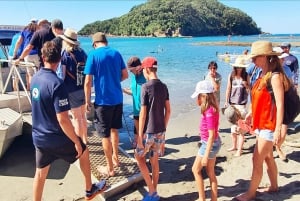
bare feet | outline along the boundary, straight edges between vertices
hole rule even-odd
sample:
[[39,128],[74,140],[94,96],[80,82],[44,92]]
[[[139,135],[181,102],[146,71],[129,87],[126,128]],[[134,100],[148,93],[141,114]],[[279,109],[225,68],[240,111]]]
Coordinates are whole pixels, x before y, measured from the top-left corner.
[[250,201],[255,198],[255,195],[253,196],[248,195],[247,192],[245,193],[240,194],[234,198],[234,200],[241,201]]
[[97,168],[97,169],[101,176],[107,177],[111,177],[115,176],[115,173],[113,169],[111,172],[107,166],[103,166],[99,165]]
[[242,150],[237,150],[237,151],[234,156],[238,157],[241,156],[242,152]]
[[258,192],[262,193],[269,192],[267,193],[277,192],[278,191],[278,187],[273,187],[269,186],[271,187],[261,187],[257,189]]
[[281,149],[276,147],[276,150],[280,159],[284,161],[288,160],[287,159],[286,156]]
[[113,165],[115,168],[120,166],[120,163],[118,158],[114,157],[112,158],[113,162]]
[[234,151],[238,149],[234,147],[232,147],[226,150],[228,151],[231,152],[229,151]]

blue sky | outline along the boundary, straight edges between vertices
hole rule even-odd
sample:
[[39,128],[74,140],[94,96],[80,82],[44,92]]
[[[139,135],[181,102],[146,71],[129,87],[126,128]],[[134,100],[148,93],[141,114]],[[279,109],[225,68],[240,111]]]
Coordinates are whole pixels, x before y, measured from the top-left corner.
[[[99,20],[103,20],[121,16],[129,12],[132,7],[146,2],[146,0],[95,0],[91,1],[87,0],[79,0],[73,1],[69,0],[43,1],[17,0],[4,1],[0,1],[1,11],[0,25],[10,24],[23,25],[27,24],[31,18],[36,18],[38,19],[45,18],[51,21],[53,19],[58,18],[62,20],[65,28],[70,27],[79,30],[86,24]],[[228,6],[237,8],[246,13],[257,23],[258,27],[262,28],[262,31],[269,32],[274,34],[279,33],[300,33],[300,9],[300,1],[296,0],[220,0],[220,2]]]

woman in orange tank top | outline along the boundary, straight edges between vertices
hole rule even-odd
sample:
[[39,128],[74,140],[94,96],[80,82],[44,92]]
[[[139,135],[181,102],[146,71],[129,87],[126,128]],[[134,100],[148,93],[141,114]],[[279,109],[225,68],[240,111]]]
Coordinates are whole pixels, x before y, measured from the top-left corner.
[[[256,191],[258,188],[262,178],[263,172],[263,163],[265,162],[267,166],[270,183],[269,187],[259,190],[263,192],[278,191],[278,180],[277,182],[278,172],[277,167],[273,155],[273,144],[276,144],[280,139],[280,134],[281,126],[283,121],[284,103],[283,71],[278,57],[279,53],[273,51],[271,42],[267,41],[257,41],[252,43],[250,56],[255,65],[261,67],[262,71],[261,75],[254,85],[251,92],[252,103],[251,110],[246,117],[248,121],[252,121],[253,128],[257,136],[255,148],[253,154],[253,166],[252,175],[248,191],[235,197],[236,200],[247,201],[254,199],[256,196]],[[267,89],[267,82],[269,79],[274,92],[275,102],[273,102],[270,94]],[[276,73],[272,74],[272,72],[280,72]]]

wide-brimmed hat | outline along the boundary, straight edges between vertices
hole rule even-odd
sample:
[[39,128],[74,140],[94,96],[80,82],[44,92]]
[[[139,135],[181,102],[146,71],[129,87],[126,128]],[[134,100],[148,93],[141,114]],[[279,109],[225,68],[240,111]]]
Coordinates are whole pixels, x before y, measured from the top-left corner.
[[95,42],[103,42],[107,43],[107,39],[104,33],[100,32],[95,33],[92,37],[92,41],[94,45]]
[[230,65],[234,67],[241,67],[245,68],[248,67],[249,63],[248,60],[249,62],[249,58],[243,55],[241,55],[237,57],[235,61],[235,63],[231,63]]
[[79,41],[77,39],[77,34],[75,30],[68,28],[67,28],[64,33],[63,35],[59,35],[59,37],[60,37],[67,42],[75,45],[79,45]]
[[257,56],[261,56],[265,55],[266,56],[270,56],[274,55],[278,56],[282,53],[280,53],[273,51],[272,44],[272,43],[268,41],[257,41],[252,43],[251,48],[250,58],[256,57]]
[[196,86],[195,89],[194,93],[191,96],[191,98],[195,98],[200,94],[204,94],[213,93],[214,89],[213,85],[212,85],[211,81],[205,80],[201,80],[203,81],[199,81]]

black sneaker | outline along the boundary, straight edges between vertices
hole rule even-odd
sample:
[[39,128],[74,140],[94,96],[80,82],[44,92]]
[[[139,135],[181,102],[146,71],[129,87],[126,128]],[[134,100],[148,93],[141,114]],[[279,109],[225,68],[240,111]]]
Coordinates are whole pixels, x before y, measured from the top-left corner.
[[101,193],[103,193],[106,188],[106,180],[100,180],[100,181],[94,184],[92,184],[92,187],[90,191],[86,191],[85,201],[86,200],[90,200],[92,199],[97,195]]

